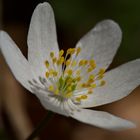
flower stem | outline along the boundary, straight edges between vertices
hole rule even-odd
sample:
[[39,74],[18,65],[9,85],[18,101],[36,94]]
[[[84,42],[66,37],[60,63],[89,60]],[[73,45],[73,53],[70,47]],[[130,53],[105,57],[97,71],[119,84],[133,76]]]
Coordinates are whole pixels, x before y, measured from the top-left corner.
[[49,121],[52,117],[54,113],[50,111],[48,111],[48,113],[46,115],[37,126],[31,134],[26,140],[32,140],[39,135],[42,130],[46,127]]

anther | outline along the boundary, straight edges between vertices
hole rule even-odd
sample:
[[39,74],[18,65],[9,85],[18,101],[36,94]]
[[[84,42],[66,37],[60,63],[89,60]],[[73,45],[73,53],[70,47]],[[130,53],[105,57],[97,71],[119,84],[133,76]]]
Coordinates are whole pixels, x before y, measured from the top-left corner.
[[79,46],[76,51],[77,51],[76,54],[77,55],[81,52],[81,48]]
[[68,69],[67,72],[68,75],[72,75],[73,72],[72,69]]
[[80,102],[82,100],[80,99],[82,98],[78,97],[77,96],[76,101]]
[[54,56],[54,52],[50,52],[50,57],[53,58]]
[[98,73],[99,74],[104,74],[105,73],[105,69],[103,68],[101,68]]
[[72,92],[67,92],[69,93],[66,93],[65,97],[66,95],[66,98],[70,98],[72,96]]
[[66,66],[69,66],[71,62],[71,60],[69,58],[66,62]]
[[100,83],[100,86],[104,86],[106,83],[103,79]]
[[57,62],[57,58],[55,57],[52,59],[53,63],[56,63]]
[[76,62],[74,59],[72,62],[72,67],[75,67],[77,63]]
[[48,91],[54,91],[54,88],[51,84],[48,89],[50,90]]
[[82,94],[81,99],[87,99],[87,95],[83,95]]
[[59,57],[60,57],[64,54],[64,50],[60,50],[59,53]]
[[49,61],[47,59],[45,62],[45,65],[48,69],[49,65]]

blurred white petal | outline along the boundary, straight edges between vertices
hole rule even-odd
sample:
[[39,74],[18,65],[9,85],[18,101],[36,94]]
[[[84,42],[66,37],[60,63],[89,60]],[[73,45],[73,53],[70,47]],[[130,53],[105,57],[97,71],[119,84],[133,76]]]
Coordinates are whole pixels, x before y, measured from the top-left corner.
[[113,59],[120,44],[122,37],[122,33],[120,28],[118,24],[111,20],[105,20],[101,22],[100,22],[90,31],[82,38],[81,39],[76,46],[77,47],[81,47],[81,53],[79,54],[77,59],[95,59],[97,66],[98,67],[102,66],[100,67],[106,68],[109,66]]
[[16,79],[27,89],[31,91],[30,86],[28,82],[28,80],[32,79],[33,77],[33,76],[30,66],[28,62],[21,52],[17,46],[7,33],[3,31],[1,31],[0,34],[0,48],[3,55],[7,63]]
[[94,93],[89,96],[88,100],[83,100],[81,103],[81,107],[92,107],[101,105],[113,102],[122,98],[126,96],[132,92],[136,87],[140,85],[140,59],[138,59],[133,61],[132,61],[122,65],[106,73],[104,79],[106,81],[106,85],[102,86],[104,87],[95,88]]
[[114,131],[120,130],[132,128],[136,127],[135,126],[135,124],[131,122],[121,118],[115,116],[106,112],[101,111],[97,111],[86,109],[82,109],[78,112],[79,111],[75,111],[73,115],[70,116],[77,120],[87,124],[96,126],[102,128],[112,130],[116,130]]
[[55,24],[54,15],[53,11],[51,7],[48,3],[44,2],[44,3],[38,5],[34,11],[31,21],[28,36],[28,59],[30,64],[37,70],[37,74],[40,76],[40,75],[45,73],[45,67],[44,63],[46,59],[50,60],[50,52],[53,51],[57,56],[58,52],[58,47],[56,33],[56,29]]

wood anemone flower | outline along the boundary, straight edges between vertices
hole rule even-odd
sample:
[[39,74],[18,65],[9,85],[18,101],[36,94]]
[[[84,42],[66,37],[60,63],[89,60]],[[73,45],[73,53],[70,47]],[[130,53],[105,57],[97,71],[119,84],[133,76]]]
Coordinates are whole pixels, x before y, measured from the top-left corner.
[[15,78],[27,89],[32,93],[38,97],[42,105],[47,109],[65,116],[71,117],[82,122],[99,127],[111,130],[118,130],[136,127],[133,123],[110,114],[106,112],[87,109],[88,108],[102,105],[116,101],[126,96],[140,84],[140,59],[138,59],[122,65],[112,70],[106,72],[106,70],[110,64],[120,44],[122,36],[121,30],[118,24],[111,20],[105,20],[99,23],[78,42],[75,48],[70,48],[65,52],[59,49],[57,41],[55,23],[53,10],[49,4],[46,2],[37,6],[33,14],[30,25],[27,42],[28,44],[28,59],[26,59],[13,41],[6,32],[2,31],[0,33],[0,49]]

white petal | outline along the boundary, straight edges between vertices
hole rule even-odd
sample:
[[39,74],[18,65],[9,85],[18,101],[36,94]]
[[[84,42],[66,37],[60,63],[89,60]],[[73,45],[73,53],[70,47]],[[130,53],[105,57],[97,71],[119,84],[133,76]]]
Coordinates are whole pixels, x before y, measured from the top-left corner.
[[16,79],[27,89],[31,91],[30,86],[28,82],[29,79],[30,81],[33,77],[29,64],[25,57],[24,57],[19,49],[12,39],[11,39],[7,33],[3,31],[1,31],[0,34],[0,48],[3,55],[7,63]]
[[113,59],[114,55],[115,55],[118,48],[120,44],[122,37],[122,33],[120,28],[118,24],[111,20],[104,20],[96,25],[95,28],[94,28],[89,32],[82,38],[81,39],[76,46],[77,47],[81,47],[81,52],[78,56],[78,59],[92,59],[94,58],[97,64],[97,68],[98,67],[102,66],[100,67],[106,68],[109,66]]
[[34,11],[31,21],[28,36],[28,57],[29,63],[33,65],[38,71],[38,75],[44,74],[44,73],[46,69],[44,63],[46,59],[50,60],[50,52],[53,51],[57,56],[58,52],[58,47],[56,35],[56,29],[55,25],[54,14],[52,9],[50,5],[46,2],[43,3],[38,5]]
[[94,93],[89,96],[88,100],[82,101],[81,104],[82,107],[90,107],[97,106],[113,102],[122,98],[126,96],[130,93],[138,86],[140,85],[140,59],[139,59],[132,61],[122,65],[117,68],[106,73],[104,79],[106,81],[106,85],[102,86],[104,87],[95,88]]
[[66,112],[62,107],[61,109],[61,104],[62,102],[61,101],[56,99],[52,97],[48,98],[48,94],[50,94],[46,92],[45,94],[40,93],[42,94],[36,93],[36,95],[45,109],[49,110],[62,115],[67,116],[69,115],[68,112]]
[[136,125],[131,122],[121,118],[117,117],[106,112],[100,111],[96,111],[85,109],[81,109],[81,111],[75,111],[71,117],[75,118],[75,119],[84,123],[85,123],[96,126],[102,128],[112,130],[116,130],[114,131],[121,130],[130,128],[134,128],[135,126]]

